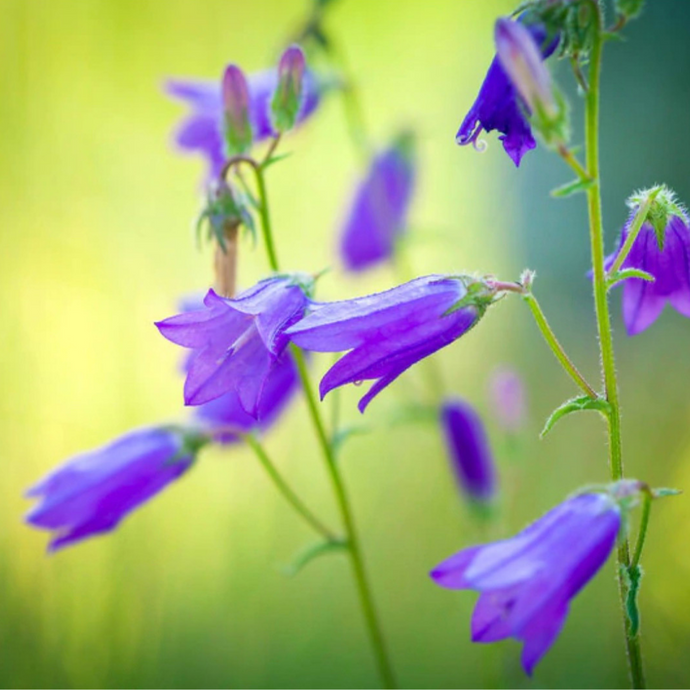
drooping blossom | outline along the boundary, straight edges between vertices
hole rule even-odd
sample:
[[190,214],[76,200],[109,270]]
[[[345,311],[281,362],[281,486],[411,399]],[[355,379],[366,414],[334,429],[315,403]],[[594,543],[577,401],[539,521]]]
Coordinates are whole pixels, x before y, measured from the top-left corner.
[[[220,81],[184,80],[174,79],[167,82],[166,91],[169,95],[188,104],[191,110],[175,132],[174,140],[183,152],[202,154],[208,164],[207,180],[215,179],[221,171],[226,158],[223,132],[224,112]],[[271,99],[278,82],[277,69],[271,69],[251,74],[248,78],[249,100],[249,114],[255,144],[277,134],[271,122]],[[320,101],[322,89],[318,77],[307,68],[303,76],[303,100],[297,116],[297,123],[303,122],[314,112]]]
[[520,429],[524,423],[526,406],[524,385],[521,376],[515,371],[506,367],[499,367],[492,373],[489,383],[489,391],[492,408],[500,425],[505,432],[514,433]]
[[405,229],[408,210],[414,189],[415,171],[412,134],[406,133],[396,139],[391,146],[374,157],[365,178],[357,190],[342,231],[340,241],[340,253],[343,263],[348,270],[357,271],[366,269],[391,258],[398,238]]
[[466,548],[443,562],[430,573],[437,585],[451,589],[471,589],[480,593],[472,618],[471,629],[473,642],[488,643],[514,637],[523,643],[522,663],[526,673],[531,675],[536,665],[555,641],[563,626],[571,601],[604,564],[614,546],[621,523],[620,510],[615,500],[606,493],[588,493],[568,499],[512,538],[488,544]]
[[462,489],[470,498],[480,502],[490,501],[495,494],[496,486],[495,465],[486,431],[481,418],[475,409],[464,400],[456,398],[445,401],[441,406],[440,415],[441,426],[452,468]]
[[163,336],[175,343],[192,350],[184,390],[185,405],[201,405],[233,391],[237,394],[241,406],[248,415],[257,419],[267,380],[279,364],[279,359],[289,342],[284,333],[287,328],[301,318],[308,302],[303,286],[291,277],[282,276],[264,280],[232,299],[221,298],[211,289],[204,299],[204,308],[174,316],[156,324]]
[[462,278],[433,275],[416,279],[387,291],[363,297],[331,303],[314,305],[312,312],[285,332],[292,341],[306,350],[325,352],[349,351],[330,368],[320,382],[320,393],[322,398],[331,390],[342,385],[370,380],[376,381],[358,403],[362,413],[371,400],[401,374],[415,363],[451,343],[472,328],[483,314],[486,306],[478,290],[472,290],[478,298],[468,299],[468,287]]
[[[654,323],[668,303],[683,316],[690,317],[690,229],[687,216],[679,209],[677,213],[669,215],[666,223],[657,232],[650,222],[644,223],[628,255],[621,266],[622,270],[630,268],[642,270],[654,277],[653,283],[639,278],[629,278],[622,283],[622,307],[623,319],[628,335],[637,335]],[[633,210],[621,233],[619,249],[623,246],[635,214]],[[618,251],[607,258],[606,268],[611,267]]]
[[[491,63],[477,97],[461,125],[455,138],[459,145],[475,144],[482,131],[489,132],[496,130],[502,134],[499,138],[506,152],[514,163],[519,167],[523,154],[537,146],[529,124],[521,108],[525,107],[496,55]],[[544,59],[548,58],[554,51],[558,44],[558,39],[549,39],[543,26],[539,24],[527,24],[526,28],[539,46]]]
[[143,504],[187,471],[192,464],[196,453],[206,440],[195,431],[176,427],[150,427],[129,432],[106,446],[74,457],[48,475],[28,490],[27,496],[41,500],[26,516],[26,521],[33,526],[54,532],[48,549],[53,551],[95,535],[113,530],[126,515]]

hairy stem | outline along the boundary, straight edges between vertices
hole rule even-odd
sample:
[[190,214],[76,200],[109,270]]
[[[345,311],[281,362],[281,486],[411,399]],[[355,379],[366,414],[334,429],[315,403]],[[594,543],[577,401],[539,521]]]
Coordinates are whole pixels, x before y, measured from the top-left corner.
[[[597,0],[589,0],[590,7],[595,14],[597,24],[590,57],[589,88],[586,97],[585,129],[587,174],[593,182],[587,190],[591,250],[593,267],[595,307],[605,391],[610,410],[608,417],[610,474],[613,481],[623,479],[623,467],[621,438],[620,409],[610,317],[607,293],[607,284],[604,266],[604,243],[601,204],[599,160],[599,100],[601,64],[603,41],[601,11]],[[631,563],[629,541],[625,538],[620,541],[617,549],[619,590],[624,627],[628,662],[633,688],[645,688],[645,680],[639,638],[632,629],[625,607],[627,592],[624,570],[629,569]]]
[[608,272],[608,276],[613,276],[619,271],[628,255],[647,217],[649,211],[659,191],[657,190],[650,193],[639,207],[631,224],[625,241]]

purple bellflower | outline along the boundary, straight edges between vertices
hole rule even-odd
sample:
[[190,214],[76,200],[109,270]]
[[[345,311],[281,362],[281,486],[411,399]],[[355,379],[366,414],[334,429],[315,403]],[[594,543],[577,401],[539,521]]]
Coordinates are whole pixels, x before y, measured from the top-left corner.
[[[690,317],[690,229],[685,211],[673,203],[673,210],[654,224],[649,220],[644,223],[620,269],[622,270],[634,268],[644,271],[654,277],[653,283],[639,278],[629,278],[623,282],[622,308],[624,325],[629,336],[637,335],[654,323],[668,303],[683,316]],[[612,264],[625,241],[637,209],[634,208],[621,234],[619,250],[607,258],[606,265],[607,270]]]
[[444,401],[440,411],[440,420],[453,470],[463,491],[472,499],[483,503],[491,500],[495,493],[496,483],[494,462],[485,428],[481,418],[471,405],[461,399],[453,399]]
[[[468,288],[463,278],[434,275],[416,279],[387,291],[359,298],[324,304],[315,304],[311,313],[285,332],[296,345],[307,350],[323,352],[338,352],[349,350],[324,376],[320,383],[320,393],[322,398],[331,390],[342,385],[370,380],[376,381],[359,402],[359,408],[362,413],[371,400],[413,364],[451,343],[472,328],[483,314],[486,306],[480,297],[468,299]],[[475,288],[478,284],[472,283],[473,293],[480,294]]]
[[[175,133],[174,140],[182,151],[201,154],[208,163],[207,181],[217,178],[221,171],[226,158],[223,130],[224,112],[221,83],[196,80],[169,80],[166,85],[166,92],[172,97],[185,102],[192,108]],[[271,99],[278,83],[278,73],[275,68],[252,74],[247,78],[249,97],[249,114],[255,144],[277,134],[271,122]],[[297,123],[303,122],[314,112],[320,101],[322,88],[316,75],[308,69],[303,74],[303,100],[297,116]]]
[[523,642],[522,663],[526,674],[531,675],[536,665],[555,641],[565,621],[570,601],[604,564],[614,546],[621,523],[620,507],[611,496],[601,493],[588,493],[570,498],[510,539],[465,549],[443,562],[430,573],[437,585],[451,589],[468,589],[481,592],[470,623],[473,642],[488,643],[512,637]]
[[340,254],[345,267],[352,271],[364,270],[392,257],[396,241],[405,228],[408,209],[413,192],[415,179],[413,139],[411,134],[407,133],[397,138],[390,147],[378,154],[372,161],[366,177],[357,190],[342,232],[340,243]]
[[506,367],[502,367],[494,370],[489,383],[489,391],[491,403],[501,428],[506,432],[515,433],[523,426],[526,406],[524,385],[521,377],[517,372]]
[[54,551],[92,536],[113,530],[127,514],[147,501],[187,471],[194,461],[196,453],[207,439],[193,431],[175,427],[151,427],[129,432],[106,446],[77,456],[52,472],[28,490],[27,496],[42,499],[26,516],[26,521],[34,527],[51,530],[54,534],[48,550]]
[[[456,140],[459,145],[475,144],[482,130],[489,132],[496,130],[501,133],[500,139],[506,152],[514,163],[519,167],[523,154],[537,146],[529,124],[521,109],[524,105],[496,55],[491,64],[475,101],[462,123],[456,136]],[[546,59],[553,53],[558,44],[558,38],[548,41],[544,27],[539,24],[530,24],[525,27],[540,48],[542,57]]]
[[192,350],[184,390],[185,405],[201,405],[233,391],[237,394],[241,406],[247,414],[256,420],[267,380],[279,363],[279,359],[289,342],[283,331],[301,318],[308,303],[304,288],[292,277],[267,278],[232,299],[224,299],[210,289],[204,300],[204,309],[179,314],[156,324],[163,336],[175,343]]

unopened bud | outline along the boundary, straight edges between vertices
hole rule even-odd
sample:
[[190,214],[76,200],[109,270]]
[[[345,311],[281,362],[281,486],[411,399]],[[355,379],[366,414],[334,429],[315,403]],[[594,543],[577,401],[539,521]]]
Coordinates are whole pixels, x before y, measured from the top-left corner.
[[495,25],[495,40],[498,59],[513,85],[527,105],[531,112],[553,120],[559,115],[553,93],[550,75],[544,64],[539,47],[527,29],[518,22],[499,17]]
[[271,103],[273,126],[277,132],[282,133],[291,129],[295,124],[303,99],[303,79],[305,68],[305,57],[301,48],[297,45],[292,45],[284,52],[280,60],[278,68],[278,82]]
[[251,125],[249,117],[249,96],[246,78],[240,68],[235,65],[229,65],[226,69],[223,77],[222,90],[225,127],[225,138],[229,155],[245,154],[251,147],[253,138]]

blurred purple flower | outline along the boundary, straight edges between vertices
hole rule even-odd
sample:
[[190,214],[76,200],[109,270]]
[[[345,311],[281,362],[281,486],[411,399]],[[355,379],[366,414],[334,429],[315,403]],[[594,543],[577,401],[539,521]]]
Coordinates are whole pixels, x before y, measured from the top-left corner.
[[358,188],[343,229],[340,244],[340,251],[343,263],[348,270],[359,271],[391,258],[395,247],[395,242],[405,228],[407,212],[413,192],[415,175],[412,136],[404,133],[391,146],[377,155],[372,161],[366,177]]
[[474,302],[452,310],[468,295],[465,283],[459,278],[434,275],[416,279],[387,291],[359,298],[313,306],[315,310],[285,332],[298,347],[319,352],[339,352],[350,349],[323,377],[320,384],[320,393],[322,398],[332,389],[346,384],[374,380],[374,384],[360,401],[359,408],[362,413],[373,398],[413,364],[451,343],[472,328],[483,313],[483,307]]
[[505,431],[513,433],[519,430],[524,422],[526,404],[524,387],[522,379],[518,373],[511,369],[502,367],[494,370],[489,383],[489,389],[492,408],[495,412],[500,425]]
[[308,301],[302,286],[289,277],[277,277],[264,280],[232,299],[221,298],[211,289],[205,297],[203,309],[179,314],[156,324],[163,336],[174,343],[193,350],[184,387],[185,405],[199,405],[218,398],[231,391],[237,394],[241,406],[247,414],[256,419],[267,380],[278,365],[279,358],[289,342],[283,331],[302,317]]
[[495,493],[496,483],[494,461],[483,422],[478,414],[468,402],[458,399],[444,401],[440,411],[440,420],[451,464],[462,489],[473,499],[482,502],[490,501]]
[[[191,112],[185,117],[175,133],[175,142],[184,152],[199,153],[206,158],[209,167],[207,181],[217,178],[226,159],[223,133],[224,112],[220,81],[182,80],[168,80],[165,91],[172,97],[191,105]],[[271,69],[252,74],[248,77],[249,99],[249,114],[255,144],[276,134],[271,122],[271,99],[278,82],[277,69]],[[306,70],[303,77],[303,100],[296,121],[300,124],[313,113],[320,101],[321,90],[318,78],[313,72]]]
[[451,589],[471,589],[481,593],[474,611],[471,627],[473,642],[489,643],[511,637],[523,642],[522,663],[526,673],[531,675],[535,666],[555,641],[567,616],[570,601],[605,563],[615,543],[621,523],[620,509],[615,501],[607,494],[589,493],[568,499],[512,538],[485,545],[466,548],[442,563],[430,573],[438,585]]
[[[517,167],[526,151],[536,148],[536,142],[532,134],[530,126],[522,111],[517,92],[505,72],[497,55],[490,66],[476,100],[462,123],[456,136],[456,140],[459,145],[475,144],[482,130],[488,132],[498,130],[501,134],[500,139],[506,152]],[[538,24],[525,25],[533,39],[541,48],[541,53],[544,59],[548,58],[554,51],[558,44],[558,37],[545,44],[547,37],[544,27]]]
[[[643,270],[655,277],[654,283],[632,277],[623,282],[622,306],[624,323],[629,336],[639,334],[655,322],[667,303],[684,316],[690,317],[690,230],[686,216],[671,215],[663,232],[663,250],[659,245],[658,237],[651,223],[645,222],[620,270],[632,268]],[[634,209],[622,231],[618,251],[607,258],[606,269],[612,265],[626,238],[635,213]]]
[[48,475],[28,490],[27,496],[42,499],[26,516],[26,521],[33,526],[55,532],[48,550],[53,551],[95,535],[113,530],[127,514],[144,503],[184,473],[193,463],[196,452],[204,440],[194,432],[178,428],[151,427],[129,432],[106,446],[74,457]]

